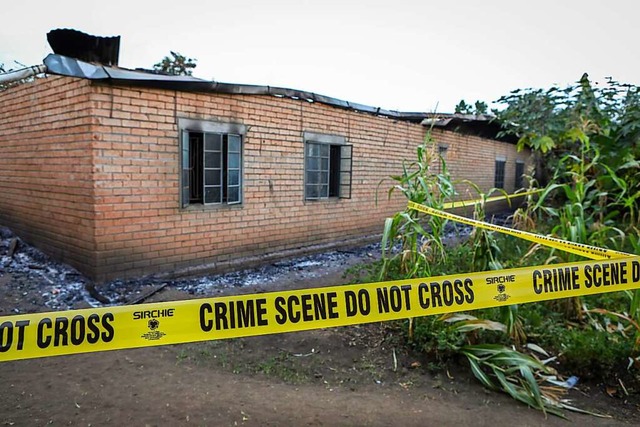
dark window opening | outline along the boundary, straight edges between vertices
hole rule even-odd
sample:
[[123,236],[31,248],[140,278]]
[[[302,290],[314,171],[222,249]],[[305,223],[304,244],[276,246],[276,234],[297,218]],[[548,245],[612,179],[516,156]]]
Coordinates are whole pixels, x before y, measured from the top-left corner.
[[341,154],[340,146],[336,145],[331,145],[330,148],[329,173],[329,197],[338,197],[340,188],[340,152]]
[[320,142],[307,142],[305,145],[305,199],[310,200],[325,199],[330,197],[345,198],[351,198],[352,145],[318,143]]
[[496,160],[495,163],[494,188],[498,188],[503,189],[505,184],[505,169],[506,161],[502,160]]
[[195,166],[203,163],[203,133],[191,133],[189,136],[189,157],[188,168],[189,198],[189,203],[202,203],[203,191],[203,168]]
[[182,206],[184,207],[190,204],[234,204],[241,203],[241,136],[235,134],[183,131],[182,146]]

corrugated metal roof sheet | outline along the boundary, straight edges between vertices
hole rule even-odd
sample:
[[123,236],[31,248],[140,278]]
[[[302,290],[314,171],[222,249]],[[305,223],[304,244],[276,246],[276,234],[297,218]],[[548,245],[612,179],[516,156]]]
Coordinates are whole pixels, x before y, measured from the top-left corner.
[[93,36],[74,29],[54,29],[47,34],[47,39],[54,53],[78,59],[89,62],[97,62],[109,65],[118,65],[119,50],[120,42],[120,36],[106,37]]
[[341,108],[415,122],[419,122],[428,117],[430,114],[419,112],[402,112],[378,108],[342,100],[311,92],[279,87],[226,83],[209,81],[189,76],[176,76],[88,63],[77,59],[55,54],[49,54],[44,61],[49,73],[66,76],[102,81],[109,83],[161,88],[175,90],[248,95],[268,95],[299,99],[325,104]]
[[339,108],[423,124],[425,126],[433,126],[463,133],[469,133],[489,138],[495,138],[501,126],[493,120],[493,116],[483,115],[439,114],[420,112],[403,112],[384,109],[351,102],[311,92],[278,87],[217,82],[205,80],[190,76],[178,76],[139,70],[135,70],[90,63],[56,54],[49,54],[44,61],[49,73],[66,76],[81,78],[113,84],[159,88],[182,91],[218,93],[242,95],[268,95],[317,102]]

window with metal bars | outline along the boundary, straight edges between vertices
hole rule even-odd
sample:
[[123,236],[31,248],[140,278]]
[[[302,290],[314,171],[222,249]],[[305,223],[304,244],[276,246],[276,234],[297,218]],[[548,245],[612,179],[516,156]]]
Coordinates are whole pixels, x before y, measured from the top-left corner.
[[220,124],[188,120],[183,120],[184,124],[191,125],[192,129],[183,129],[181,136],[181,206],[186,207],[190,205],[229,205],[242,203],[242,143],[244,127],[240,125]]
[[496,159],[495,162],[494,188],[498,188],[503,189],[505,184],[505,170],[506,160],[502,159]]
[[306,200],[314,200],[332,198],[351,198],[352,168],[352,146],[345,144],[344,137],[305,133],[305,171],[304,194]]

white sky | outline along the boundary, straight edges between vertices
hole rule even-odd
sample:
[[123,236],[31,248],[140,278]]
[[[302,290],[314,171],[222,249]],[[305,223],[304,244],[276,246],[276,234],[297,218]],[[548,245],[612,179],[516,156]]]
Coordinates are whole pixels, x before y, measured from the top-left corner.
[[104,36],[121,35],[120,65],[127,68],[143,67],[150,68],[171,50],[199,60],[194,76],[225,82],[279,86],[305,90],[373,106],[406,111],[451,112],[461,99],[472,102],[478,99],[491,102],[514,89],[573,83],[586,71],[595,82],[612,75],[616,80],[640,85],[640,26],[637,22],[640,2],[632,0],[543,0],[529,1],[507,0],[437,0],[320,0],[229,1],[163,0],[52,1],[34,0],[25,2],[10,0],[0,6],[0,63],[15,69],[14,59],[27,65],[37,65],[50,52],[45,33],[54,28],[72,28],[94,35]]

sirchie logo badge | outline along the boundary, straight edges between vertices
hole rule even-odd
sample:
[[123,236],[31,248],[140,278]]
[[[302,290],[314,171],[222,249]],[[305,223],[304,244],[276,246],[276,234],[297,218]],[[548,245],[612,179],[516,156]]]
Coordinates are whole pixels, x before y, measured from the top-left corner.
[[160,321],[154,318],[153,318],[148,321],[148,325],[149,331],[141,335],[141,337],[150,340],[158,340],[162,338],[162,337],[166,335],[165,333],[158,330],[160,323]]
[[500,302],[502,302],[506,301],[510,298],[510,294],[506,294],[506,286],[503,284],[498,284],[497,287],[498,295],[494,296],[494,299]]

